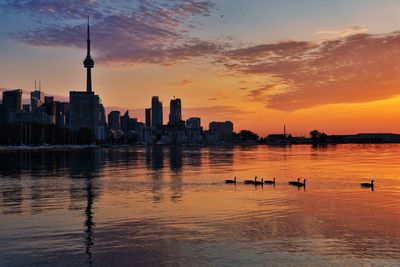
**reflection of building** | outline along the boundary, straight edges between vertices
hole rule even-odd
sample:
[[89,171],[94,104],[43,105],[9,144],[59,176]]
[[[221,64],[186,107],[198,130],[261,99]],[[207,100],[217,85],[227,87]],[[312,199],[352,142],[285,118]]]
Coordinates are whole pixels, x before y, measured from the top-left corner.
[[151,117],[152,128],[155,129],[161,127],[163,124],[163,113],[162,102],[159,101],[159,97],[157,96],[153,96],[152,99],[152,105],[151,109],[152,119]]
[[89,24],[88,22],[87,31],[87,55],[84,61],[84,66],[87,70],[87,78],[86,91],[70,91],[70,128],[75,131],[82,129],[90,129],[94,135],[96,139],[100,140],[104,139],[104,122],[105,120],[104,109],[101,104],[100,96],[94,94],[92,87],[91,70],[94,66],[94,62],[90,54],[90,33]]
[[177,98],[179,99],[172,99],[170,102],[170,106],[169,123],[167,124],[172,125],[180,125],[182,124],[181,105],[181,99]]

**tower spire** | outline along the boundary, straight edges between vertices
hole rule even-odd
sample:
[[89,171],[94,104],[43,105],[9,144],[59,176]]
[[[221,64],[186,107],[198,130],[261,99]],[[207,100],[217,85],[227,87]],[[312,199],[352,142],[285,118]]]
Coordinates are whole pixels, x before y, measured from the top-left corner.
[[87,55],[83,63],[84,63],[84,66],[87,70],[87,82],[86,91],[89,93],[93,92],[92,91],[92,87],[91,70],[94,66],[94,62],[90,54],[90,22],[89,17],[88,15],[87,22]]
[[87,54],[90,58],[90,20],[88,15],[87,20]]

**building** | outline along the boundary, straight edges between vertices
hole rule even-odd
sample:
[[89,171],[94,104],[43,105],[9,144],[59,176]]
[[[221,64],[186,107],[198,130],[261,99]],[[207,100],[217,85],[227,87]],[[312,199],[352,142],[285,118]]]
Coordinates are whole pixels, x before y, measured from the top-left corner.
[[146,128],[150,128],[151,126],[151,108],[146,108],[145,111],[145,126]]
[[228,134],[232,134],[233,132],[233,124],[231,121],[219,122],[214,122],[216,121],[209,123],[209,128],[210,132],[221,134],[223,135]]
[[69,122],[70,128],[74,131],[78,131],[81,129],[87,129],[91,130],[96,140],[103,140],[105,135],[104,132],[105,125],[104,124],[105,119],[104,108],[101,103],[100,97],[93,92],[92,87],[92,83],[91,70],[94,66],[94,61],[91,57],[90,50],[90,33],[89,22],[88,20],[87,31],[87,54],[83,63],[87,72],[86,91],[70,91],[70,111]]
[[54,124],[54,117],[47,114],[48,113],[42,112],[23,112],[19,111],[21,112],[12,112],[10,116],[12,123],[17,124],[40,124],[47,125]]
[[213,122],[209,123],[209,141],[212,143],[225,142],[229,142],[232,140],[233,128],[233,123],[230,121],[226,121],[224,122]]
[[184,122],[182,122],[181,105],[181,99],[177,98],[179,99],[172,99],[170,102],[170,109],[169,120],[168,124],[171,125],[180,125]]
[[3,108],[3,122],[6,123],[12,123],[11,113],[20,112],[22,109],[22,90],[20,89],[15,89],[17,90],[3,91],[2,98],[3,104],[2,102]]
[[69,126],[69,103],[67,102],[63,102],[55,101],[56,111],[56,124],[58,128],[62,128],[67,126],[68,124]]
[[94,135],[97,131],[97,127],[100,121],[100,100],[99,96],[94,94],[93,92],[71,91],[70,94],[70,128],[74,131],[78,131],[85,128],[91,130]]
[[163,111],[162,102],[160,101],[158,96],[154,96],[152,97],[151,116],[152,114],[151,118],[152,128],[155,129],[161,127],[163,124]]
[[23,104],[22,110],[25,112],[30,112],[30,104]]
[[129,112],[128,109],[120,119],[121,129],[124,133],[128,133],[131,129],[130,128],[130,119]]
[[189,129],[200,129],[201,127],[201,119],[197,117],[192,117],[186,120],[186,127]]
[[39,112],[40,105],[41,106],[44,102],[44,93],[40,91],[35,89],[35,90],[31,92],[31,100],[30,98],[31,104],[31,111],[34,112]]
[[108,115],[108,125],[109,129],[113,130],[117,130],[121,129],[120,116],[120,112],[118,111],[111,111]]

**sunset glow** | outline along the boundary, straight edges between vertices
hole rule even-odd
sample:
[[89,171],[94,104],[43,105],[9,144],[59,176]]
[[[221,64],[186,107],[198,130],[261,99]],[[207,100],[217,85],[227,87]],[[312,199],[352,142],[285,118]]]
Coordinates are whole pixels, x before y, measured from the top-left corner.
[[2,19],[0,30],[0,89],[22,88],[27,95],[33,88],[35,79],[42,82],[42,90],[61,99],[67,98],[70,90],[85,88],[85,74],[82,67],[82,59],[85,54],[85,19],[88,14],[92,21],[93,58],[96,63],[93,75],[93,90],[99,94],[107,110],[131,110],[131,114],[144,120],[144,108],[149,107],[151,96],[158,95],[166,107],[174,96],[181,98],[184,118],[195,116],[201,117],[203,126],[208,129],[208,122],[215,120],[232,120],[236,130],[249,129],[263,136],[283,131],[283,124],[293,135],[308,135],[310,130],[317,129],[332,134],[346,134],[364,132],[400,133],[400,31],[400,2],[388,0],[319,1],[307,0],[300,5],[295,1],[241,1],[235,0],[207,1],[123,1],[116,3],[112,1],[22,1],[0,0],[0,15]]

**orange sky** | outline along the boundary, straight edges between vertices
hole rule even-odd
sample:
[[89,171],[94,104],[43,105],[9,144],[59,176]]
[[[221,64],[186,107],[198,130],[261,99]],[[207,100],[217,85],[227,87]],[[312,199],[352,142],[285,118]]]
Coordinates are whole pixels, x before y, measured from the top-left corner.
[[[174,96],[182,99],[184,118],[200,115],[204,128],[213,120],[232,120],[236,130],[250,129],[261,135],[281,132],[285,123],[289,132],[295,135],[307,135],[313,128],[332,134],[342,134],[364,132],[387,132],[400,133],[399,113],[400,101],[400,33],[396,31],[400,25],[396,10],[400,10],[400,5],[386,0],[380,5],[366,0],[361,7],[358,1],[340,1],[322,6],[311,0],[304,2],[311,10],[299,9],[296,3],[267,3],[258,0],[247,4],[236,1],[205,1],[201,4],[170,2],[167,9],[158,6],[162,0],[151,6],[132,6],[132,14],[118,9],[112,15],[103,9],[104,1],[95,2],[77,1],[74,5],[46,6],[46,3],[25,3],[21,6],[8,6],[0,10],[5,22],[0,30],[0,84],[1,88],[21,88],[26,92],[33,90],[33,80],[41,80],[46,93],[66,98],[70,90],[79,90],[85,87],[85,72],[83,66],[85,40],[84,21],[75,13],[83,8],[92,16],[92,40],[95,65],[93,72],[94,89],[101,97],[107,109],[131,110],[131,115],[143,118],[143,109],[150,106],[151,95],[159,95],[166,109]],[[39,22],[39,18],[32,18],[28,15],[38,10],[50,12],[48,22]],[[291,20],[283,20],[279,15],[289,11]],[[260,15],[258,9],[265,9],[269,16]],[[53,14],[58,14],[57,19],[52,19]],[[243,17],[235,16],[242,13]]]

